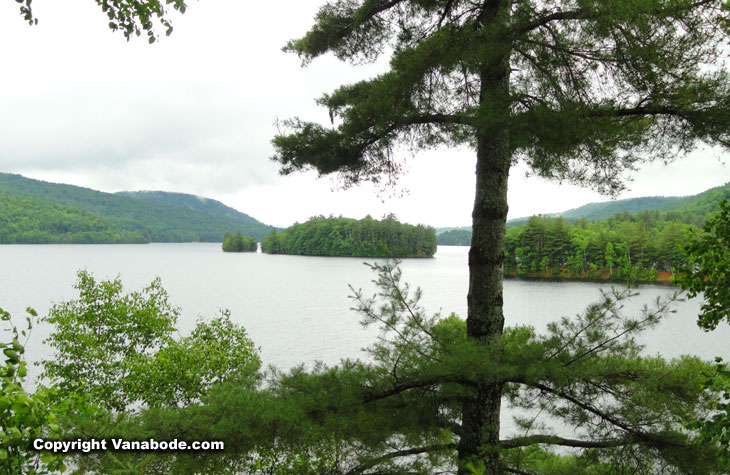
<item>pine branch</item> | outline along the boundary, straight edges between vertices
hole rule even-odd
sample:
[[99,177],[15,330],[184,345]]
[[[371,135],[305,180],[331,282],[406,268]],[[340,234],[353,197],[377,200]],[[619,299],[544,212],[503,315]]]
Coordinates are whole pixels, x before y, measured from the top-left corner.
[[449,375],[438,375],[427,378],[405,382],[395,385],[390,389],[378,392],[373,391],[363,399],[363,403],[368,403],[373,402],[393,396],[397,395],[411,389],[415,389],[422,388],[438,384],[451,383],[456,383],[468,386],[477,386],[476,382],[469,380],[458,375],[451,374]]
[[546,26],[551,23],[556,21],[575,20],[583,20],[599,18],[601,16],[594,11],[588,11],[581,9],[576,10],[560,11],[540,16],[529,23],[515,25],[510,32],[512,37],[517,37],[524,34],[539,28]]
[[626,423],[621,421],[609,414],[600,410],[594,406],[585,402],[579,400],[575,397],[567,393],[537,382],[527,382],[523,380],[517,382],[557,396],[597,416],[601,419],[623,430],[627,433],[631,435],[634,440],[641,441],[661,447],[671,446],[678,447],[686,447],[686,445],[667,440],[652,434],[647,433],[637,428],[632,427]]
[[457,444],[453,443],[447,444],[439,444],[400,450],[390,452],[374,459],[368,461],[346,472],[346,475],[354,475],[361,474],[370,468],[374,467],[383,462],[396,458],[425,453],[453,450],[457,449]]
[[634,444],[637,441],[631,437],[620,439],[590,440],[570,439],[548,434],[540,434],[538,435],[526,436],[500,441],[500,446],[505,449],[529,446],[537,444],[542,444],[581,448],[608,448]]

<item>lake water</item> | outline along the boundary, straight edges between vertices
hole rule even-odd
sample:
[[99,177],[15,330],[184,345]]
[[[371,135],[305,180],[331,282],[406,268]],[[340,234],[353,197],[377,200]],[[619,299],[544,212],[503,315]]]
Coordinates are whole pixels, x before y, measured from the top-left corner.
[[[32,306],[43,316],[51,304],[76,297],[73,286],[77,269],[86,268],[98,278],[112,278],[120,274],[126,289],[139,289],[159,275],[173,302],[182,309],[179,325],[182,334],[190,330],[199,316],[214,316],[220,308],[230,309],[234,321],[243,325],[260,348],[263,361],[283,369],[317,360],[333,365],[342,358],[362,356],[361,349],[372,342],[377,334],[375,329],[362,329],[350,305],[348,283],[372,295],[374,273],[362,263],[367,259],[271,255],[256,253],[222,253],[219,244],[189,243],[183,244],[114,245],[0,245],[0,307],[9,310],[19,324],[27,306]],[[549,322],[581,312],[589,303],[600,298],[598,283],[509,280],[505,282],[505,309],[507,325],[530,324],[541,330]],[[466,314],[467,270],[467,247],[440,247],[434,259],[407,259],[401,262],[405,281],[424,290],[423,304],[429,312]],[[695,322],[700,303],[696,300],[678,303],[677,312],[644,338],[648,353],[660,353],[669,357],[690,353],[710,359],[716,356],[730,357],[730,328],[725,324],[710,334],[699,330]],[[32,361],[50,356],[41,341],[48,335],[48,327],[38,326],[33,331],[28,347],[28,359]],[[673,289],[657,286],[644,286],[639,289],[641,295],[627,305],[629,312],[658,297],[672,295]]]
[[[363,262],[364,258],[332,258],[221,252],[220,244],[190,243],[186,244],[112,245],[0,245],[0,306],[11,313],[17,323],[22,323],[26,306],[31,306],[44,316],[52,303],[77,298],[73,285],[78,268],[85,268],[99,279],[120,276],[127,290],[142,288],[159,275],[173,303],[182,309],[179,321],[180,333],[191,330],[199,316],[213,316],[222,308],[230,309],[233,320],[245,327],[260,350],[263,363],[285,369],[301,363],[310,364],[319,360],[331,365],[346,357],[366,357],[361,349],[371,344],[377,336],[376,328],[363,329],[351,308],[348,283],[370,295],[376,290],[371,280],[376,276]],[[507,325],[531,325],[542,331],[549,322],[579,313],[590,303],[600,298],[600,288],[611,286],[584,282],[506,280],[505,285],[505,312]],[[465,317],[468,276],[466,247],[441,247],[433,259],[407,259],[402,262],[403,280],[423,289],[422,305],[430,312],[455,313]],[[684,354],[695,354],[707,359],[722,356],[730,360],[730,326],[723,324],[714,332],[704,333],[695,324],[700,302],[694,300],[677,303],[677,312],[643,337],[647,352],[672,357]],[[36,325],[27,346],[27,359],[32,362],[52,356],[42,341],[50,332],[49,326]],[[638,311],[646,302],[672,295],[674,289],[658,286],[644,286],[639,289],[640,295],[627,303],[626,312]],[[506,406],[502,412],[502,435],[518,431],[512,419],[516,412]],[[541,416],[539,422],[554,426],[558,434],[569,437],[576,434],[559,422]],[[28,371],[31,381],[39,372],[39,368],[31,366]]]

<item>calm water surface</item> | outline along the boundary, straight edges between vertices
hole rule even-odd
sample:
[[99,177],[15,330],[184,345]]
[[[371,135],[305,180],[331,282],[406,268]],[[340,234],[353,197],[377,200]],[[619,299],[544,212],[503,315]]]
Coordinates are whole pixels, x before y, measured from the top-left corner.
[[[86,268],[98,278],[121,276],[126,289],[139,289],[159,275],[174,304],[182,308],[179,324],[181,334],[189,331],[199,316],[214,316],[222,307],[230,310],[234,321],[243,325],[260,348],[263,362],[285,369],[297,364],[321,360],[331,365],[346,357],[356,357],[375,339],[376,329],[363,330],[350,306],[348,283],[370,295],[374,290],[372,271],[363,264],[364,258],[338,258],[222,253],[219,244],[188,243],[184,244],[112,245],[0,245],[0,307],[10,311],[20,323],[25,307],[32,306],[43,316],[51,304],[76,297],[76,291],[72,288],[78,268]],[[505,309],[507,325],[529,324],[542,331],[546,324],[563,316],[575,315],[600,296],[599,288],[609,286],[593,283],[508,280],[505,284]],[[466,314],[467,270],[467,247],[440,247],[434,259],[407,259],[402,262],[404,280],[424,290],[423,304],[431,312]],[[671,357],[690,352],[709,359],[715,356],[730,358],[730,328],[723,324],[716,332],[704,333],[695,324],[699,301],[679,302],[676,313],[645,337],[646,351]],[[635,311],[646,302],[673,294],[670,288],[645,285],[639,289],[641,295],[627,305],[627,309]],[[40,326],[35,328],[28,346],[30,361],[50,356],[42,341],[50,329]]]

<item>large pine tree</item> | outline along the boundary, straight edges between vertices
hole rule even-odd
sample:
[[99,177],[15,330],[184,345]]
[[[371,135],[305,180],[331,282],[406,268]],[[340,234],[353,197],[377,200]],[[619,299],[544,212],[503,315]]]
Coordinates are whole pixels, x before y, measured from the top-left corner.
[[[277,160],[285,173],[314,167],[321,174],[340,172],[348,184],[395,174],[400,168],[393,147],[404,142],[417,149],[440,145],[469,144],[477,155],[472,244],[469,254],[468,337],[488,345],[501,336],[504,325],[502,283],[505,223],[507,214],[507,180],[511,166],[522,159],[540,176],[569,180],[611,193],[621,189],[620,175],[641,160],[668,159],[692,149],[697,142],[730,146],[728,73],[720,57],[729,17],[721,0],[466,0],[339,0],[322,6],[311,29],[304,37],[290,42],[285,49],[299,54],[305,63],[327,52],[355,63],[392,51],[389,71],[375,78],[342,87],[318,100],[328,109],[335,125],[328,127],[295,119],[286,122],[290,129],[274,138]],[[463,429],[458,447],[460,461],[485,457],[491,470],[497,472],[498,452],[484,449],[498,444],[501,384],[484,384],[463,405]]]
[[[294,118],[286,122],[290,129],[274,138],[275,156],[284,173],[313,168],[324,174],[339,172],[346,184],[398,174],[400,168],[394,147],[405,142],[417,150],[440,145],[469,144],[477,155],[472,244],[469,256],[468,337],[488,346],[501,336],[504,324],[502,286],[505,224],[507,212],[507,183],[510,167],[524,160],[537,175],[568,180],[610,193],[621,190],[621,175],[642,160],[670,159],[691,149],[700,141],[713,145],[730,146],[729,79],[721,54],[730,17],[721,0],[338,0],[322,6],[309,33],[285,46],[307,62],[327,52],[354,63],[376,59],[383,52],[392,52],[389,71],[370,80],[344,86],[318,99],[334,119],[332,128]],[[498,452],[487,448],[498,445],[500,405],[503,389],[499,383],[482,385],[463,405],[463,426],[458,449],[460,461],[482,458],[493,473],[498,470]]]

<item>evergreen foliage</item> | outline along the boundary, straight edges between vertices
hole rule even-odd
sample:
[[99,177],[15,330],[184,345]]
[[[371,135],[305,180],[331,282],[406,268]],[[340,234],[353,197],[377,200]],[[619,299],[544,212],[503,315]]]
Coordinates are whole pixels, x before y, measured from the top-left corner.
[[[188,242],[192,241],[219,242],[223,235],[231,230],[263,239],[273,228],[214,200],[176,193],[152,192],[127,192],[112,194],[75,186],[51,183],[25,178],[19,175],[0,173],[0,238],[6,243],[60,243],[171,242]],[[81,225],[90,226],[93,231],[76,231],[69,235],[67,228],[78,229]]]
[[239,232],[237,233],[226,233],[222,243],[222,250],[225,252],[257,252],[257,241],[251,236],[244,236]]
[[[681,273],[677,278],[678,282],[691,298],[702,294],[704,300],[701,306],[701,313],[698,318],[698,325],[705,330],[714,330],[723,319],[730,324],[730,201],[723,201],[717,213],[710,218],[700,233],[690,232],[689,240],[683,248],[688,257],[688,263],[680,269]],[[703,443],[719,447],[725,461],[730,463],[730,366],[718,357],[713,371],[707,373],[702,387],[721,394],[723,398],[711,405],[712,413],[687,425],[692,429],[699,430]]]
[[279,233],[274,231],[262,241],[262,252],[274,254],[291,254],[321,256],[386,257],[432,257],[436,251],[436,237],[433,228],[421,225],[416,226],[400,223],[392,214],[380,221],[367,217],[361,220],[340,217],[336,218],[314,217],[304,223],[294,225]]
[[684,253],[679,246],[686,241],[684,230],[686,226],[681,222],[667,219],[657,211],[645,211],[633,216],[627,213],[619,214],[608,220],[592,223],[581,220],[573,224],[563,219],[535,216],[530,218],[523,225],[511,227],[506,231],[505,258],[505,269],[509,274],[519,275],[605,278],[609,276],[616,279],[635,281],[656,281],[660,272],[675,272],[678,267],[686,262]]

